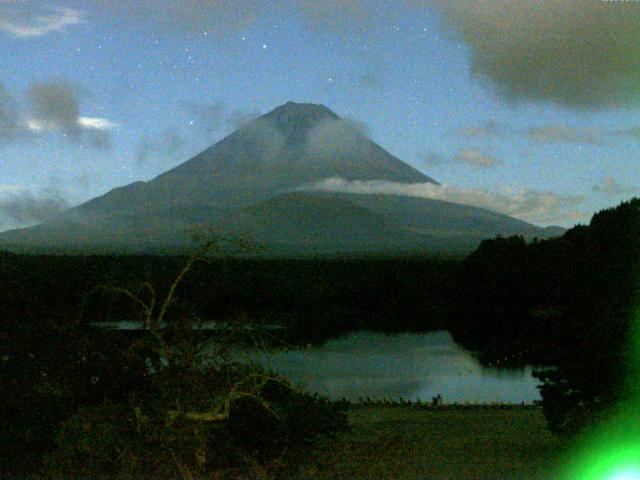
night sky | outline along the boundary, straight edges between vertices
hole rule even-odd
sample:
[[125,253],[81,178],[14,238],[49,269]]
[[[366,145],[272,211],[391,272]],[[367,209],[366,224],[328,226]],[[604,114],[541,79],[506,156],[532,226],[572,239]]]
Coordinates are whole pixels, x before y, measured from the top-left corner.
[[419,1],[330,0],[324,1],[180,0],[70,1],[0,0],[0,230],[32,224],[120,185],[151,178],[195,155],[245,122],[288,101],[322,103],[341,116],[361,123],[371,138],[393,154],[442,183],[444,187],[425,189],[424,195],[488,207],[542,225],[587,223],[592,213],[638,194],[640,137],[640,3],[593,0],[485,0]]

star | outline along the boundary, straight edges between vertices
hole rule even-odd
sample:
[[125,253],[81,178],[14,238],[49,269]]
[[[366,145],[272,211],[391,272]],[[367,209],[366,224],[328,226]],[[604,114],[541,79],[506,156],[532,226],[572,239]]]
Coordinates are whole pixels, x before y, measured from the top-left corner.
[[266,49],[269,47],[265,44],[263,44],[262,47],[262,49]]

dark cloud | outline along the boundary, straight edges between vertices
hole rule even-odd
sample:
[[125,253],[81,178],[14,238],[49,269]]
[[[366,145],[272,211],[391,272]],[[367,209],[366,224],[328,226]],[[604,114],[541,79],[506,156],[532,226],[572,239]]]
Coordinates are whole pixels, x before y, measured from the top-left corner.
[[374,91],[379,92],[384,90],[384,85],[379,75],[372,71],[370,71],[359,77],[356,83],[357,87],[363,90],[370,90]]
[[286,150],[286,139],[284,134],[272,121],[262,118],[254,121],[244,122],[242,126],[244,136],[250,145],[253,145],[256,150],[260,152],[260,156],[267,164],[278,161]]
[[14,141],[19,135],[21,130],[19,122],[19,114],[16,102],[8,90],[0,82],[0,142]]
[[242,127],[254,120],[260,116],[260,112],[253,110],[247,110],[235,109],[227,112],[225,120],[228,126],[229,126],[234,130]]
[[126,19],[133,19],[138,22],[142,21],[150,23],[163,31],[177,31],[200,34],[222,35],[243,30],[263,16],[267,10],[269,2],[261,0],[122,0],[115,2],[108,0],[93,0],[94,15],[104,15],[112,17],[120,16]]
[[[120,0],[116,2],[109,0],[93,0],[86,3],[92,10],[91,16],[100,17],[121,18],[125,21],[133,19],[137,22],[146,22],[161,31],[176,31],[223,36],[237,33],[266,18],[299,16],[308,27],[331,33],[365,32],[370,29],[373,21],[383,16],[381,9],[372,7],[370,0],[293,0],[289,2],[276,2],[265,0]],[[384,13],[384,19],[395,14],[395,10],[387,9]]]
[[502,133],[502,129],[498,127],[497,123],[493,120],[487,120],[484,124],[477,126],[470,126],[457,128],[453,132],[455,135],[463,137],[482,138],[495,137]]
[[111,140],[111,130],[118,126],[104,118],[86,117],[80,117],[80,104],[82,97],[87,96],[87,91],[76,84],[60,79],[32,84],[27,91],[31,106],[31,117],[22,121],[22,128],[32,134],[40,134],[51,133],[60,134],[69,141],[97,149],[110,149],[112,145]]
[[463,149],[457,153],[454,159],[457,162],[469,165],[476,167],[487,168],[495,167],[501,163],[499,160],[492,156],[483,153],[476,149]]
[[416,156],[419,163],[426,166],[430,166],[442,164],[447,163],[448,161],[447,157],[444,155],[436,153],[429,153],[425,155],[420,153]]
[[[383,10],[378,7],[373,6],[371,0],[293,0],[293,3],[307,25],[313,28],[333,33],[351,33],[356,32],[363,33],[368,30],[373,22],[381,16]],[[385,12],[387,16],[393,14],[389,10]]]
[[76,141],[80,140],[81,129],[79,124],[80,110],[79,90],[75,85],[64,81],[55,80],[47,82],[32,84],[27,91],[32,107],[35,121],[45,129],[59,131]]
[[594,145],[603,143],[607,139],[613,139],[620,137],[640,138],[640,128],[634,127],[619,130],[615,130],[592,127],[576,127],[568,125],[542,125],[523,128],[518,128],[500,125],[493,121],[488,121],[481,125],[460,127],[452,131],[453,135],[470,138],[488,138],[500,136],[522,137],[537,143],[560,143],[589,144]]
[[348,116],[341,118],[341,122],[345,124],[347,128],[353,130],[366,137],[371,138],[372,133],[369,127],[365,122],[360,120],[353,117]]
[[640,98],[640,3],[631,1],[573,0],[436,0],[453,32],[464,40],[470,47],[473,73],[490,81],[501,95],[512,101],[535,101],[552,102],[573,108],[597,108],[636,104]]
[[618,130],[614,132],[614,135],[618,136],[629,137],[637,139],[640,139],[640,127],[631,127],[624,129]]
[[185,142],[182,136],[178,130],[174,128],[167,128],[153,138],[144,137],[139,145],[137,155],[137,162],[140,164],[145,164],[152,161],[157,162],[164,163],[168,161],[174,162],[180,160],[185,146]]
[[70,207],[69,203],[58,189],[50,188],[37,195],[28,190],[9,192],[0,195],[0,216],[12,223],[18,225],[38,223],[54,217]]
[[526,132],[527,138],[538,143],[548,143],[553,142],[583,144],[596,144],[600,143],[600,134],[604,133],[591,128],[579,128],[562,125],[531,127]]
[[427,166],[458,163],[481,168],[491,168],[499,165],[503,162],[494,157],[483,153],[479,150],[475,149],[462,149],[455,156],[451,157],[435,153],[430,153],[425,156],[419,156],[420,163]]
[[620,183],[612,177],[605,177],[597,184],[592,187],[592,191],[606,196],[611,197],[621,195],[629,195],[634,194],[638,192],[638,188],[625,185]]
[[86,189],[93,184],[95,180],[95,176],[88,172],[84,172],[79,174],[74,177],[72,181],[80,187]]
[[195,116],[198,127],[199,126],[210,136],[215,134],[224,129],[227,123],[225,107],[222,103],[216,102],[209,103],[201,102],[189,102],[186,107],[188,112]]
[[336,120],[327,120],[319,123],[310,130],[307,136],[305,148],[308,154],[315,157],[326,158],[331,158],[335,156],[356,156],[368,154],[370,146],[368,138],[368,130],[364,123],[351,119],[340,119]]
[[83,132],[83,137],[88,145],[94,149],[103,150],[111,150],[113,146],[112,141],[112,137],[111,132],[104,130],[87,130]]
[[253,110],[235,109],[229,108],[221,102],[212,101],[214,102],[190,102],[186,104],[186,109],[193,117],[194,124],[202,130],[206,136],[206,140],[210,142],[218,139],[221,134],[227,134],[242,127],[260,116],[259,112]]

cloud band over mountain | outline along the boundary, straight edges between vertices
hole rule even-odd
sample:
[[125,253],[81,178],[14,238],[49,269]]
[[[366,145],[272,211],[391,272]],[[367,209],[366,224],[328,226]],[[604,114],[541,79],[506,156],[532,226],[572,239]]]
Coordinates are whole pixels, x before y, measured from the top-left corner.
[[544,224],[566,220],[580,218],[582,214],[573,209],[583,201],[582,196],[572,195],[561,195],[551,192],[545,192],[528,189],[522,189],[511,192],[498,193],[480,188],[463,188],[447,185],[439,185],[432,183],[404,183],[374,180],[368,181],[355,180],[351,181],[340,178],[327,178],[321,181],[308,185],[301,186],[296,190],[303,191],[316,191],[340,193],[396,195],[431,199],[477,206],[535,223]]

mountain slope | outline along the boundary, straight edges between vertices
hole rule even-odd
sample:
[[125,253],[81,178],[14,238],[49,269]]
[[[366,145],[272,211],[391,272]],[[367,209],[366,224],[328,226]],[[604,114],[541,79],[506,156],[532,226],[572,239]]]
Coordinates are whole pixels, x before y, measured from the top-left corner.
[[385,195],[299,192],[300,187],[331,178],[384,181],[399,183],[438,183],[432,179],[398,159],[373,142],[354,124],[341,118],[324,106],[289,102],[254,120],[191,159],[147,182],[137,182],[114,189],[38,226],[0,233],[0,247],[18,250],[70,249],[88,251],[148,251],[183,247],[190,244],[189,229],[196,225],[206,225],[223,234],[242,234],[283,252],[411,250],[449,248],[452,242],[474,247],[482,238],[500,233],[547,237],[544,230],[524,222],[478,208],[425,199]]
[[92,214],[110,212],[119,209],[142,211],[152,205],[208,205],[221,209],[235,209],[272,196],[274,192],[280,193],[292,188],[328,177],[339,177],[352,180],[372,180],[377,179],[401,182],[436,182],[387,152],[324,106],[289,102],[249,123],[191,159],[147,182],[138,182],[116,189],[77,208],[79,212]]
[[410,252],[422,250],[433,250],[455,252],[473,250],[482,239],[503,235],[522,235],[530,239],[534,237],[543,238],[553,236],[554,231],[549,232],[526,222],[480,208],[436,200],[392,195],[368,194],[304,192],[296,192],[282,195],[251,206],[231,214],[219,223],[221,232],[245,237],[268,246],[270,250],[298,252],[305,249],[316,253],[337,252]]

